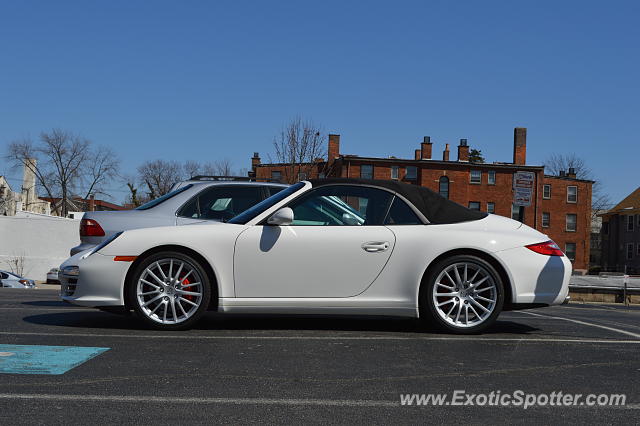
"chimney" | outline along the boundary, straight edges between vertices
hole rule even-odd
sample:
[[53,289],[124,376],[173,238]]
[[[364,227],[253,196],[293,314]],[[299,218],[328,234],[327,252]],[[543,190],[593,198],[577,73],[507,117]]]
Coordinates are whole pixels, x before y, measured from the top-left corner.
[[37,200],[36,187],[36,183],[35,170],[37,163],[36,159],[32,158],[27,158],[24,163],[23,180],[22,191],[23,195],[22,199],[24,207],[27,209],[34,204]]
[[568,169],[567,177],[575,179],[576,177],[576,175],[575,168],[572,167]]
[[458,148],[458,161],[463,162],[468,162],[469,160],[469,147],[467,143],[467,139],[460,139],[460,142]]
[[336,159],[340,154],[340,135],[336,134],[329,134],[328,149],[328,156],[327,160],[329,163]]
[[449,144],[446,144],[445,149],[443,152],[443,161],[449,161],[450,150],[449,149]]
[[423,141],[421,144],[421,159],[425,160],[430,160],[432,156],[432,144],[429,136],[424,136]]
[[95,212],[95,195],[93,194],[92,193],[89,197],[89,211],[93,212],[94,210]]
[[421,158],[421,149],[415,149],[414,158],[416,160],[420,160]]
[[523,128],[515,127],[514,130],[514,144],[513,159],[513,163],[519,165],[526,165],[526,139],[527,129]]
[[258,152],[254,152],[253,155],[253,157],[251,159],[251,165],[253,170],[255,170],[256,166],[261,164],[261,160]]

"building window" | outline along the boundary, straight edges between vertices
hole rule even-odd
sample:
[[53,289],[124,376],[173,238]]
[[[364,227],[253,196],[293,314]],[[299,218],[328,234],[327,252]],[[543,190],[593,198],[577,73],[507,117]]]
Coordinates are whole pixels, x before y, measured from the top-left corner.
[[324,179],[326,176],[324,172],[320,172],[318,176],[319,178],[320,179]]
[[570,203],[577,203],[577,186],[567,186],[567,202]]
[[395,179],[396,180],[398,179],[399,171],[399,167],[397,166],[391,166],[391,179]]
[[480,202],[475,201],[471,201],[470,203],[469,201],[469,206],[468,208],[472,210],[476,210],[479,211],[480,209]]
[[542,227],[549,227],[550,225],[550,213],[548,212],[543,212],[542,215]]
[[415,166],[407,166],[406,169],[406,173],[405,178],[409,180],[416,180],[417,178],[417,167]]
[[577,215],[575,214],[567,214],[566,217],[566,231],[571,232],[575,232],[577,228]]
[[373,165],[361,165],[360,168],[360,177],[363,179],[373,179]]
[[275,181],[280,182],[282,179],[282,175],[281,171],[272,171],[271,174],[271,179]]
[[496,172],[492,170],[489,170],[487,176],[487,181],[489,185],[495,185],[496,183]]
[[481,178],[482,174],[480,170],[471,170],[470,175],[470,183],[473,184],[481,184]]
[[439,180],[439,194],[444,197],[448,199],[449,197],[449,178],[445,176],[441,176]]
[[626,258],[627,260],[631,260],[633,257],[633,248],[634,244],[632,243],[627,243],[627,249]]
[[550,199],[551,197],[551,185],[549,184],[544,184],[543,187],[543,199]]
[[515,220],[517,220],[523,223],[524,223],[524,207],[513,204],[512,207],[511,218]]
[[576,244],[574,243],[566,243],[565,246],[565,254],[572,262],[575,261],[576,249]]
[[307,175],[306,172],[299,172],[298,175],[298,180],[300,181],[305,180],[307,179]]
[[628,215],[627,218],[627,231],[634,231],[634,227],[635,217],[634,215]]
[[493,202],[487,202],[487,213],[494,214],[495,212],[495,203]]

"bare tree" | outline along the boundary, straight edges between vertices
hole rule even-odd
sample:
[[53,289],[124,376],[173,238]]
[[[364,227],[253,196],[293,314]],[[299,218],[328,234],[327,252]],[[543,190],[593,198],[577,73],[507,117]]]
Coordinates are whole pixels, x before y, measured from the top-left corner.
[[8,259],[6,262],[11,272],[16,275],[22,277],[25,271],[25,263],[26,257],[24,253],[14,254],[8,257]]
[[304,176],[309,177],[313,169],[318,167],[318,160],[323,157],[325,148],[323,143],[324,137],[320,128],[311,121],[304,120],[299,116],[293,119],[285,126],[277,137],[273,139],[274,157],[269,156],[271,162],[279,163],[283,165],[283,180],[288,183],[294,183]]
[[139,178],[144,184],[148,191],[147,195],[150,199],[154,199],[168,193],[174,184],[184,179],[183,168],[178,162],[174,161],[155,160],[153,161],[148,161],[138,167]]
[[54,207],[54,211],[62,216],[66,216],[68,212],[68,201],[75,195],[86,194],[85,198],[98,189],[104,194],[103,184],[108,180],[116,175],[119,162],[112,150],[100,147],[93,151],[90,140],[71,132],[59,129],[54,129],[50,132],[42,132],[38,143],[26,139],[12,142],[9,147],[9,157],[16,165],[25,167],[32,172],[35,176],[38,187],[45,191],[47,196],[52,199],[57,197],[61,199],[60,205]]
[[576,172],[576,178],[580,179],[591,180],[595,182],[592,187],[592,197],[591,214],[592,220],[596,218],[597,214],[611,207],[611,200],[609,196],[603,189],[599,181],[597,180],[592,171],[587,165],[585,161],[574,153],[568,154],[559,154],[555,153],[548,156],[545,162],[545,171],[550,174],[559,175],[561,171],[566,173],[571,167]]

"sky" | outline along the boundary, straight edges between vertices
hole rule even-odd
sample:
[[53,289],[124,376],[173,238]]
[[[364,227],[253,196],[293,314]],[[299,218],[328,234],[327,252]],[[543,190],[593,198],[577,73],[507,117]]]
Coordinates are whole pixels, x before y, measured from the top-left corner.
[[[615,203],[640,185],[638,168],[640,124],[640,43],[640,2],[540,1],[320,1],[26,1],[0,2],[0,176],[21,177],[4,159],[9,143],[56,127],[76,132],[98,144],[113,147],[122,159],[122,174],[132,174],[142,162],[150,159],[215,161],[227,157],[236,169],[249,168],[253,151],[267,159],[273,138],[288,121],[299,115],[318,123],[326,133],[341,134],[341,153],[411,158],[424,135],[431,136],[438,157],[447,142],[455,146],[460,138],[467,138],[471,147],[480,149],[488,161],[512,161],[513,127],[528,127],[527,164],[540,165],[551,154],[576,154],[586,161]],[[124,199],[126,186],[115,182],[110,187],[114,199]]]

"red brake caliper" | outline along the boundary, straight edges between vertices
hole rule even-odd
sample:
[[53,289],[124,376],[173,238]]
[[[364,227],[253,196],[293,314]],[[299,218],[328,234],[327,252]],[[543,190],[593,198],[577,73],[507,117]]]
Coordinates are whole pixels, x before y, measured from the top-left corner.
[[[183,295],[182,297],[192,302],[194,302],[195,297],[191,295]],[[182,283],[183,286],[186,285],[190,284],[190,282],[188,278],[187,278],[183,280]],[[189,288],[185,291],[190,291]]]

